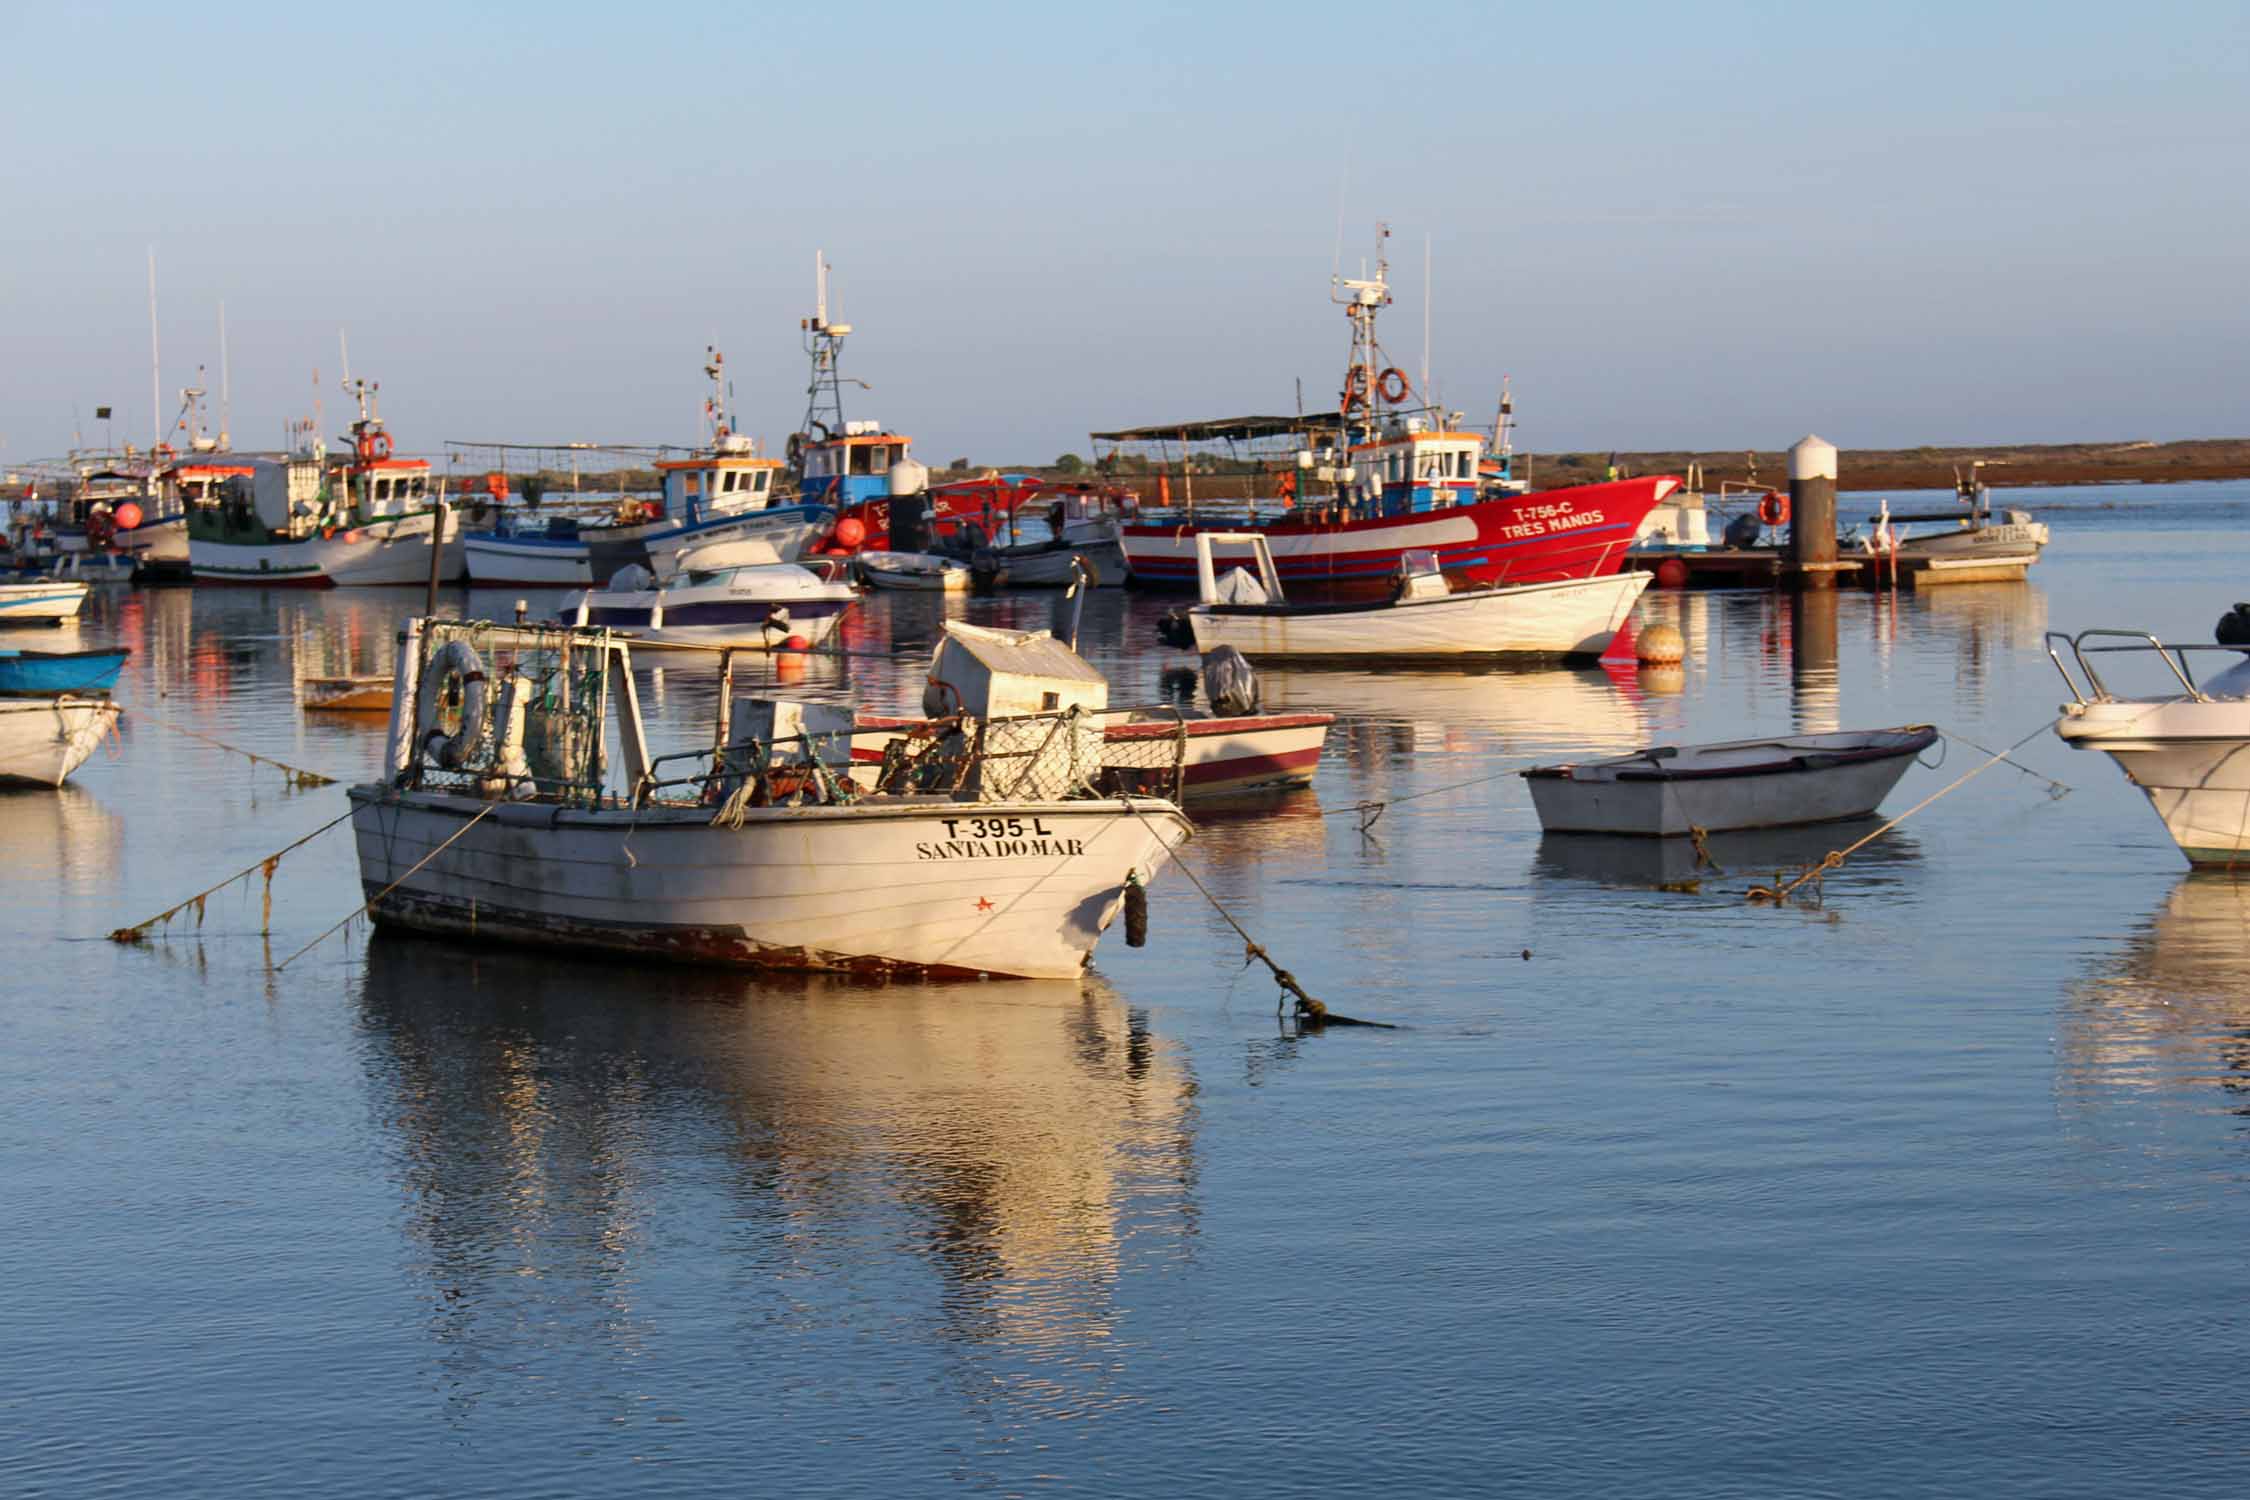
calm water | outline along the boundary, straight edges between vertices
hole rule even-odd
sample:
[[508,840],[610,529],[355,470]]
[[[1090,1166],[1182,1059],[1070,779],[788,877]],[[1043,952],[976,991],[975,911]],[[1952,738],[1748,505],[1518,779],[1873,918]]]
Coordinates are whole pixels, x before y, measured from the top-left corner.
[[[2035,584],[1838,601],[1832,623],[1761,594],[1649,597],[1691,643],[1683,688],[1567,671],[1485,675],[1266,672],[1268,704],[1341,713],[1315,789],[1251,819],[1209,820],[1183,857],[1249,928],[1333,1007],[1404,1027],[1295,1036],[1233,936],[1176,870],[1154,887],[1150,948],[1105,943],[1091,983],[877,988],[719,976],[350,934],[270,969],[359,902],[341,829],[282,861],[267,945],[257,882],[224,891],[148,950],[100,941],[336,816],[344,802],[160,727],[157,718],[351,780],[375,764],[382,730],[300,716],[292,676],[384,666],[409,593],[108,592],[74,638],[132,644],[126,735],[62,793],[0,796],[0,921],[12,972],[0,994],[0,1492],[12,1494],[931,1494],[2176,1495],[2234,1480],[2250,1436],[2239,1291],[2250,1208],[2250,893],[2186,868],[2111,764],[2035,737],[2019,758],[2076,788],[2065,798],[2002,766],[1914,818],[1832,876],[1819,910],[1748,907],[1742,888],[1835,845],[1836,834],[1719,843],[1726,876],[1665,890],[1693,872],[1643,846],[1542,842],[1514,765],[1652,740],[1928,720],[1996,749],[2041,726],[2061,695],[2040,632],[2107,623],[2198,641],[2239,593],[2250,484],[2010,493],[2056,527]],[[940,611],[1041,624],[1049,601],[874,598],[850,643],[913,658],[812,667],[791,692],[909,704]],[[1165,692],[1153,601],[1109,595],[1089,611],[1088,649],[1132,702]],[[676,669],[643,676],[647,711],[684,734],[708,708],[709,682]],[[1894,811],[1976,763],[1961,743],[1941,769],[1910,771]],[[1835,665],[1795,657],[1833,631]],[[1392,803],[1364,837],[1354,803]]]

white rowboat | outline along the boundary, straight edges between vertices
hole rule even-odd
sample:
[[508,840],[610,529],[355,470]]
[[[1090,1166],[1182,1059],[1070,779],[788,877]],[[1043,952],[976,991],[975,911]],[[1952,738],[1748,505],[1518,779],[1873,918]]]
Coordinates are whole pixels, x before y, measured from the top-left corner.
[[0,782],[26,783],[57,788],[92,755],[104,734],[116,724],[122,710],[108,699],[65,695],[0,698]]
[[1778,828],[1862,817],[1872,812],[1923,750],[1939,737],[1930,725],[1791,736],[1692,746],[1663,746],[1593,762],[1550,765],[1524,770],[1541,827],[1549,833],[1599,833],[1666,837],[1731,830]]

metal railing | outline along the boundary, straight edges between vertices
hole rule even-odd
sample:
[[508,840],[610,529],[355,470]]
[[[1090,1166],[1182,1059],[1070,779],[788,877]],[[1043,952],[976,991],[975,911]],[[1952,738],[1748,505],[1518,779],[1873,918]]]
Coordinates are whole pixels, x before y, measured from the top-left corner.
[[[2116,702],[2115,696],[2088,657],[2107,654],[2154,653],[2162,660],[2180,685],[2187,701],[2211,702],[2198,686],[2186,657],[2189,651],[2228,652],[2239,658],[2250,652],[2250,647],[2208,643],[2165,643],[2146,632],[2096,627],[2073,634],[2057,631],[2046,631],[2044,638],[2049,656],[2071,692],[2073,706],[2081,708],[2092,702]],[[2084,689],[2061,660],[2057,642],[2070,649],[2085,685]],[[2096,639],[2122,640],[2133,644],[2103,646],[2087,644]]]

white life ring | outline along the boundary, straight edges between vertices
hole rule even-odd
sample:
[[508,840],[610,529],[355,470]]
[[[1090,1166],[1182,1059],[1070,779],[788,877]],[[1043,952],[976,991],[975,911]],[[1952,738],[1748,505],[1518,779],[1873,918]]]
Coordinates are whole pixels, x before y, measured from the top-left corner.
[[[480,656],[466,640],[455,639],[444,644],[431,658],[423,674],[417,704],[417,725],[420,731],[423,753],[443,769],[459,769],[481,736],[485,722],[490,688]],[[438,726],[437,717],[449,678],[459,676],[463,685],[460,729],[448,737]]]

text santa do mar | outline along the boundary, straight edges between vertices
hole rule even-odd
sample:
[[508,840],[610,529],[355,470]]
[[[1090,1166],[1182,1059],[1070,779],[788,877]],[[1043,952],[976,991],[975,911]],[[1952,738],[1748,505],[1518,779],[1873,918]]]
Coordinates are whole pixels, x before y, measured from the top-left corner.
[[943,840],[916,843],[917,858],[924,861],[1008,857],[1031,855],[1058,857],[1084,855],[1085,848],[1083,840],[1055,836],[1042,817],[995,816],[943,819],[948,837]]

